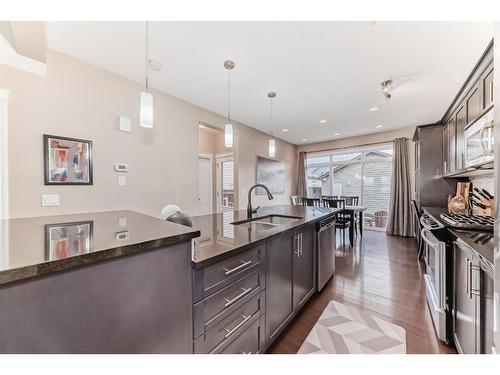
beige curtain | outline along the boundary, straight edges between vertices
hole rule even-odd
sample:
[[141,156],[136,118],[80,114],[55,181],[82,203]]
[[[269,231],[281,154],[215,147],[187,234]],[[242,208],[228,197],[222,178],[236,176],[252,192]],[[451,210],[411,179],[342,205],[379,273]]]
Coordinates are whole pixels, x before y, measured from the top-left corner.
[[414,235],[413,217],[411,209],[411,203],[412,195],[409,156],[408,152],[409,140],[406,138],[397,138],[394,142],[394,156],[391,187],[390,205],[387,229],[388,234],[407,237]]
[[306,152],[299,152],[298,172],[297,187],[297,193],[298,197],[307,197],[307,156]]

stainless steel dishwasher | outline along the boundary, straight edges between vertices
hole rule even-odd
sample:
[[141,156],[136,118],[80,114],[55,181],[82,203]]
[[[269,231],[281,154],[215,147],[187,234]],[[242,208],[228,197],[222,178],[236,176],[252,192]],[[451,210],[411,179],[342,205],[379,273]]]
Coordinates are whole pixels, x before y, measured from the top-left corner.
[[323,220],[318,223],[317,232],[318,254],[317,259],[318,263],[317,288],[318,291],[322,290],[325,285],[333,275],[335,271],[335,251],[336,247],[335,228],[335,218],[331,217]]

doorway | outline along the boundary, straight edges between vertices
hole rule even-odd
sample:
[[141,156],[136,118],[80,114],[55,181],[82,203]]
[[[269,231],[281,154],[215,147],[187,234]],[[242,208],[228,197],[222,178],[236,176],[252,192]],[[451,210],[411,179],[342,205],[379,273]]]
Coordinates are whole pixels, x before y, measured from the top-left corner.
[[234,160],[233,149],[224,147],[224,134],[222,130],[209,125],[200,123],[199,128],[198,150],[199,156],[199,173],[198,180],[199,184],[198,188],[199,214],[203,215],[233,210],[235,205],[234,172]]

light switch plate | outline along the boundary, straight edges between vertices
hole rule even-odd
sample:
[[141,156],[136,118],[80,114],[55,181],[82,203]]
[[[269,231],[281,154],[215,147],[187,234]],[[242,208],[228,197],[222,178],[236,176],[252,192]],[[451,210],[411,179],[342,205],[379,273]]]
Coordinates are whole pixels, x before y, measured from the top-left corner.
[[129,165],[124,163],[119,163],[115,164],[115,171],[120,172],[128,172],[129,170]]
[[44,207],[55,206],[59,206],[60,204],[60,198],[59,194],[45,194],[41,196],[41,205]]
[[119,176],[118,178],[118,182],[119,186],[126,186],[127,182],[126,181],[126,176]]
[[130,133],[131,131],[131,122],[130,118],[122,116],[119,116],[118,123],[119,121],[119,130],[121,131]]

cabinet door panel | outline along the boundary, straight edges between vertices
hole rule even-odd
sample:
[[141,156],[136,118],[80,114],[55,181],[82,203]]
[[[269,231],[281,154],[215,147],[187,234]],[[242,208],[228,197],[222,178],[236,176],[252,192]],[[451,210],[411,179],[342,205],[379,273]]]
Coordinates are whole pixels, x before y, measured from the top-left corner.
[[293,255],[293,288],[294,309],[296,309],[305,302],[314,290],[315,285],[314,264],[315,257],[314,250],[314,228],[310,227],[299,232],[300,237],[299,242],[301,246],[300,251],[295,251]]
[[464,133],[466,124],[465,107],[463,104],[457,111],[455,115],[456,135],[456,168],[460,169],[465,167],[464,161],[465,157],[464,152],[465,148],[464,141],[465,143],[464,137]]
[[467,120],[467,125],[473,121],[478,117],[482,110],[480,109],[482,108],[480,98],[480,92],[477,83],[471,90],[470,94],[467,97],[466,102],[466,106],[467,114],[466,112]]
[[293,235],[289,235],[269,241],[267,245],[266,295],[266,336],[268,340],[273,339],[285,320],[293,313],[292,298],[292,294],[293,280],[292,276],[293,264]]
[[455,342],[458,349],[467,354],[472,354],[476,353],[476,328],[475,324],[476,314],[476,303],[475,296],[469,291],[472,287],[471,272],[471,268],[472,256],[457,246],[455,246],[455,265],[454,269],[455,281],[455,299],[454,322],[454,330]]
[[489,107],[489,106],[493,104],[493,92],[494,88],[493,83],[493,67],[489,68],[488,69],[483,77],[482,81],[483,91],[483,107],[481,108],[485,109]]

